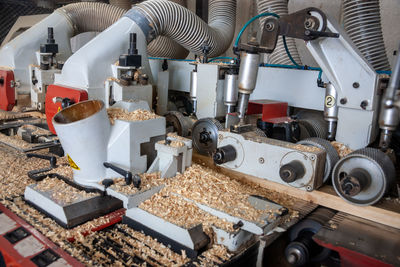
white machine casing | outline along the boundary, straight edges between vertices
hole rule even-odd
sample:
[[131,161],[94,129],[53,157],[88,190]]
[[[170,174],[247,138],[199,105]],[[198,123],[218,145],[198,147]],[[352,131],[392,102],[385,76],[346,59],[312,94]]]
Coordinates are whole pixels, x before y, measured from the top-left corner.
[[[103,163],[108,162],[133,173],[144,173],[147,169],[147,155],[143,155],[141,145],[144,143],[155,142],[160,139],[165,135],[165,118],[159,117],[154,119],[139,121],[128,121],[116,120],[113,126],[109,121],[104,103],[100,101],[90,100],[89,101],[81,102],[59,112],[53,119],[53,123],[66,155],[72,160],[75,165],[74,172],[74,180],[79,184],[83,186],[103,189],[103,186],[98,183],[107,178],[116,178],[121,176],[112,170],[104,168]],[[78,106],[96,106],[96,111],[81,119],[76,121],[64,123],[60,118],[70,110],[77,109]],[[149,110],[147,103],[143,101],[126,103],[121,107],[125,107],[129,112],[140,108]]]

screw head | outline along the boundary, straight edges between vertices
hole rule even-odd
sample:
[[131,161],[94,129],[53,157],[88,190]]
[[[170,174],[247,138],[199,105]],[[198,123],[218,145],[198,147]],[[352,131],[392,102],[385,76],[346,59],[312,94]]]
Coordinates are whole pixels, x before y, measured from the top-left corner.
[[347,99],[345,98],[341,98],[340,100],[340,104],[345,105],[347,103]]
[[260,164],[263,164],[265,161],[266,160],[262,157],[261,156],[258,160]]
[[268,31],[272,31],[274,28],[274,24],[270,22],[268,22],[265,26],[266,30]]
[[312,188],[309,184],[306,188],[307,191],[312,191]]
[[315,21],[313,19],[309,18],[307,19],[306,19],[304,23],[305,29],[310,29],[314,28],[315,24]]
[[366,100],[365,100],[361,102],[360,107],[365,110],[368,105],[368,101]]
[[354,87],[352,88],[359,88],[360,86],[361,85],[357,82],[354,82],[352,86]]

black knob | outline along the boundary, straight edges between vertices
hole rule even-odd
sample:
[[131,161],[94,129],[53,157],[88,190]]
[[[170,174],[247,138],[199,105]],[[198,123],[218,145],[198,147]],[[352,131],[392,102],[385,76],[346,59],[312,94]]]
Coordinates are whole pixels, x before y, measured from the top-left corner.
[[52,27],[48,27],[48,36],[47,43],[50,44],[54,44],[55,42],[53,29]]
[[140,188],[141,183],[141,179],[140,175],[136,174],[135,174],[132,179],[133,180],[133,184],[136,188]]
[[213,157],[214,163],[219,164],[221,164],[235,160],[237,155],[236,156],[236,151],[234,147],[232,145],[229,145],[218,148],[213,154]]
[[302,163],[298,161],[293,161],[289,163],[282,166],[279,171],[279,174],[281,178],[284,182],[289,183],[294,182],[294,181],[303,177],[305,173],[305,171],[304,167]]
[[111,179],[104,179],[102,182],[102,183],[105,187],[106,188],[107,188],[114,184],[114,181]]
[[137,38],[136,33],[130,33],[130,43],[128,53],[130,55],[136,55],[138,54],[137,45]]

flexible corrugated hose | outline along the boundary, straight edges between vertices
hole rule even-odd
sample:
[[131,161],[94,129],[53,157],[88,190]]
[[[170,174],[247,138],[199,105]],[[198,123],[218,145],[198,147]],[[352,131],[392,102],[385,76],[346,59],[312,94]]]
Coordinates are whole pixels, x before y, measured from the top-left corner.
[[[280,16],[288,14],[288,0],[257,0],[257,6],[258,14],[269,12],[275,13]],[[276,47],[273,53],[270,54],[268,63],[273,64],[278,64],[291,65],[292,63],[288,56],[287,56],[281,36],[280,36],[277,43]],[[301,60],[296,46],[295,39],[287,37],[286,42],[289,50],[295,62],[301,65]],[[266,17],[262,17],[264,18],[260,18],[260,26],[262,30],[264,25]]]
[[126,10],[115,6],[103,3],[81,2],[67,5],[60,8],[54,12],[60,12],[67,16],[70,20],[75,30],[75,35],[85,32],[99,32],[103,31],[115,22],[126,13]]
[[132,6],[131,0],[109,0],[110,5],[118,6],[119,7],[126,10],[129,10]]
[[[57,12],[61,12],[69,18],[73,25],[75,30],[75,35],[80,33],[89,31],[100,32],[104,30],[114,23],[126,13],[127,11],[131,7],[130,0],[119,0],[115,1],[110,1],[111,5],[103,3],[83,2],[70,4],[57,9]],[[150,56],[170,58],[186,58],[189,52],[184,48],[169,38],[162,36],[160,36],[148,44],[148,52]],[[185,1],[174,0],[181,4],[185,4]]]
[[[189,53],[189,51],[171,39],[167,37],[163,36],[158,36],[157,38],[148,44],[147,49],[148,54],[153,57],[167,58],[178,59],[182,59],[186,58]],[[184,0],[169,0],[176,3],[184,7],[186,7],[186,1]]]
[[344,27],[347,33],[356,46],[360,51],[368,62],[373,66],[375,70],[390,70],[389,62],[386,53],[381,24],[380,9],[379,0],[344,0],[342,7]]
[[236,1],[232,0],[209,0],[209,26],[192,12],[185,8],[173,2],[162,0],[148,0],[135,6],[129,11],[125,15],[136,22],[142,29],[150,42],[157,36],[162,35],[172,39],[181,45],[186,49],[198,55],[202,55],[202,47],[204,43],[207,43],[210,49],[208,53],[208,57],[215,57],[225,52],[230,46],[233,37],[236,17]]

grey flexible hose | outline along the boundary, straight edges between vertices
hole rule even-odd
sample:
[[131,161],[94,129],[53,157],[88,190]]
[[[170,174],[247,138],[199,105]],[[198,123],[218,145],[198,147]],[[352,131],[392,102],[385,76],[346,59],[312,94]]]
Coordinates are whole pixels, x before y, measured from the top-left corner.
[[[167,37],[163,36],[158,36],[157,38],[148,44],[147,49],[149,56],[156,57],[167,58],[178,59],[182,59],[186,58],[189,53],[189,51],[171,39]],[[184,0],[169,0],[176,3],[184,7],[186,7],[186,1]]]
[[[74,35],[84,32],[92,31],[101,32],[114,23],[125,14],[130,7],[130,0],[118,0],[116,1],[110,1],[114,4],[111,5],[103,3],[98,3],[86,2],[70,4],[62,7],[57,10],[59,12],[63,12],[71,21],[74,26],[75,31]],[[162,36],[160,36],[148,45],[148,52],[150,56],[172,58],[186,58],[188,51],[172,40]],[[184,1],[178,1],[184,3]],[[127,7],[129,8],[122,8]]]
[[135,21],[142,29],[149,41],[160,35],[168,37],[172,39],[181,45],[186,49],[198,55],[202,55],[202,47],[204,43],[208,44],[210,48],[208,55],[210,57],[215,57],[225,52],[230,46],[233,37],[236,15],[236,1],[232,0],[210,0],[209,5],[209,26],[192,12],[185,8],[173,2],[162,0],[148,0],[135,6],[125,15]]
[[75,31],[75,35],[80,33],[87,32],[101,32],[114,23],[121,17],[126,13],[126,10],[115,6],[103,3],[81,2],[67,5],[60,8],[55,11],[57,12],[61,12],[67,16],[71,21],[74,26]]
[[[272,12],[277,14],[280,16],[288,14],[288,0],[257,0],[257,6],[258,14],[268,12]],[[282,37],[279,37],[276,47],[273,53],[269,54],[269,64],[283,64],[290,65],[294,64],[290,60],[286,53],[282,39]],[[302,64],[301,61],[300,56],[297,49],[295,41],[293,38],[286,38],[287,45],[290,52],[293,58],[298,64]],[[261,29],[263,28],[266,18],[265,16],[260,19],[260,25]]]
[[163,36],[158,36],[158,37],[149,43],[147,47],[147,51],[149,55],[149,56],[154,57],[166,58],[177,59],[182,59],[186,58],[189,53],[190,52],[173,40],[167,37]]
[[344,0],[342,7],[344,27],[347,33],[356,46],[360,51],[368,62],[377,70],[390,70],[389,62],[386,53],[381,24],[380,9],[379,0]]
[[[169,58],[178,59],[182,59],[186,58],[189,52],[184,48],[171,39],[163,36],[158,36],[157,38],[148,44],[147,49],[149,56],[154,57]],[[126,10],[128,10],[132,7],[131,0],[110,0],[110,4],[117,6]],[[176,3],[182,6],[186,7],[186,0],[169,0]]]
[[110,5],[113,5],[121,8],[127,10],[129,10],[132,6],[131,0],[109,0]]

